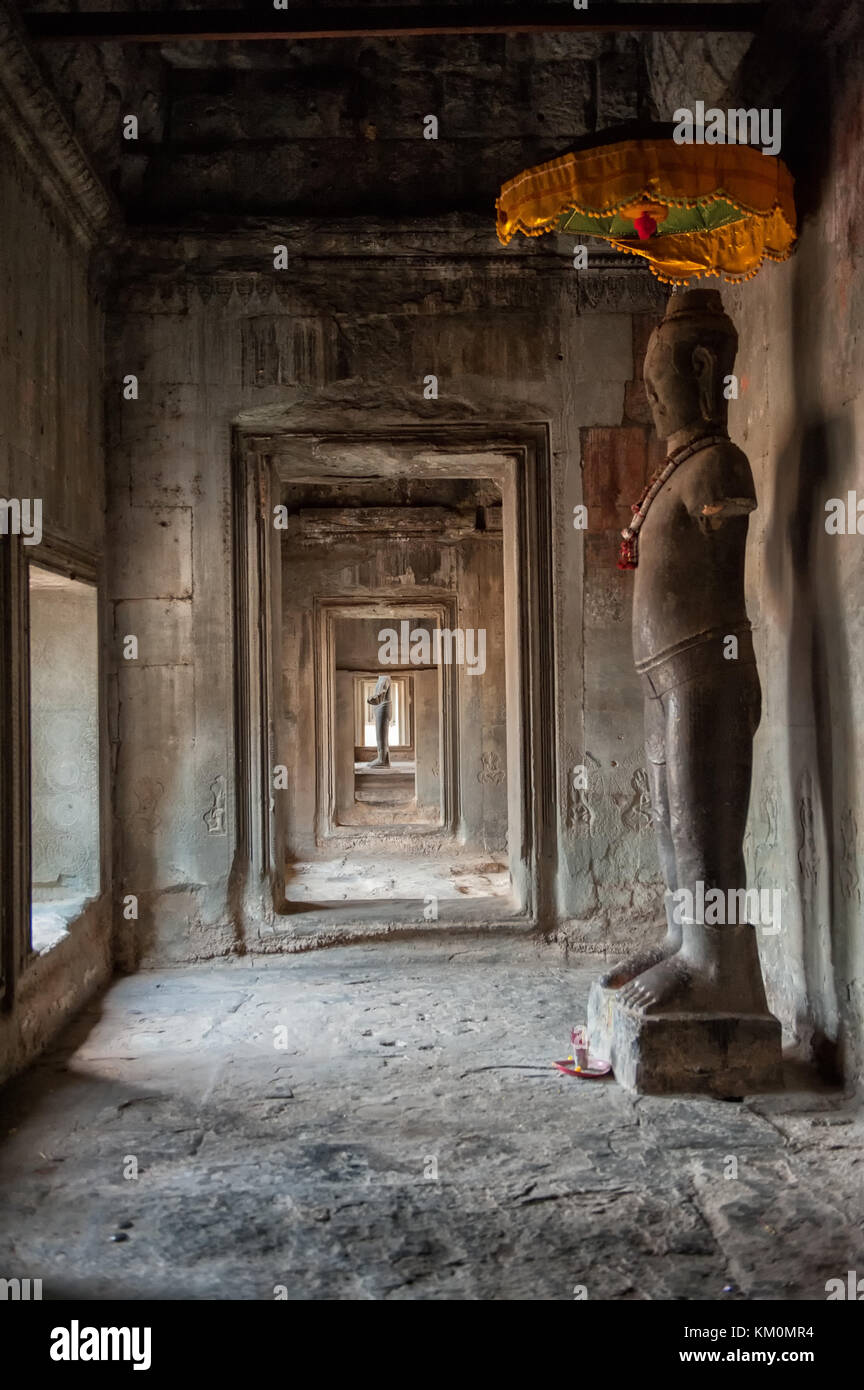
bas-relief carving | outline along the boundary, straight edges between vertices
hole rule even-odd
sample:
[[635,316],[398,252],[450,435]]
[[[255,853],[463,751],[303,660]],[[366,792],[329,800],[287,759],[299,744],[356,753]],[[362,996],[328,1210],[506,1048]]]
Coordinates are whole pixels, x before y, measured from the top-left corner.
[[476,779],[479,784],[492,784],[499,785],[503,783],[506,777],[505,769],[501,765],[498,754],[494,751],[481,755]]
[[805,769],[799,778],[797,795],[798,839],[797,857],[800,880],[812,891],[815,887],[819,877],[819,864],[814,825],[813,792],[812,779],[809,770]]
[[841,818],[840,827],[841,851],[840,856],[839,873],[841,893],[846,900],[857,904],[861,904],[861,893],[858,866],[858,827],[856,818],[852,809],[848,807]]
[[634,771],[630,780],[630,793],[616,794],[614,798],[619,808],[621,825],[628,830],[642,833],[652,826],[652,811],[647,772],[644,768],[640,767]]
[[763,829],[755,846],[754,867],[755,882],[757,887],[765,886],[766,878],[772,867],[774,854],[778,844],[778,819],[779,815],[777,791],[773,778],[769,778],[765,781],[760,801],[760,817]]
[[215,780],[210,784],[211,804],[208,810],[204,814],[203,818],[210,834],[226,834],[226,782],[223,774],[219,774]]
[[164,785],[155,779],[144,777],[137,780],[132,788],[137,804],[130,819],[137,821],[148,834],[152,834],[161,824],[161,814],[158,807],[164,794]]
[[[182,281],[175,278],[172,261],[166,263],[164,278],[149,267],[133,268],[124,283],[117,288],[115,303],[119,312],[187,313],[207,304],[214,296],[224,309],[234,297],[239,316],[261,313],[283,316],[287,311],[305,323],[315,323],[314,333],[322,331],[319,319],[308,319],[308,301],[286,274],[245,268],[227,271],[214,264],[212,271],[188,272]],[[633,267],[629,264],[597,276],[580,275],[580,312],[659,313],[662,308],[662,289],[654,279],[640,267]],[[476,270],[472,297],[477,298],[476,284],[483,278],[483,304],[494,308],[500,297],[500,307],[511,309],[519,307],[524,276],[497,259],[493,268]],[[568,258],[562,258],[557,268],[566,285],[572,265]],[[339,326],[334,322],[327,327],[338,352]],[[536,296],[525,303],[525,308],[536,312]]]
[[585,789],[575,784],[575,780],[571,778],[570,800],[568,810],[568,828],[573,829],[579,826],[583,826],[590,830],[594,817],[587,799]]
[[[577,277],[578,304],[580,313],[588,311],[602,312],[657,313],[662,312],[664,292],[651,275],[635,275],[627,268],[608,268],[603,276],[588,276],[583,273]],[[596,253],[592,251],[589,255],[589,262],[595,257]]]
[[[604,783],[601,774],[600,761],[587,750],[584,755],[584,763],[580,761],[572,745],[568,743],[565,749],[565,766],[567,770],[566,825],[570,832],[586,834],[593,828],[596,817],[594,806],[602,800]],[[580,771],[584,766],[587,787],[581,787],[582,776]]]
[[[626,777],[628,768],[620,769],[618,774],[603,775],[600,761],[588,751],[584,756],[584,764],[579,765],[572,744],[565,748],[566,764],[569,769],[566,809],[566,826],[573,833],[587,833],[600,823],[611,840],[622,839],[621,831],[643,833],[652,827],[652,811],[647,773],[643,767],[636,767],[625,785],[620,776]],[[585,766],[584,780],[579,766]],[[588,785],[582,786],[583,779]]]

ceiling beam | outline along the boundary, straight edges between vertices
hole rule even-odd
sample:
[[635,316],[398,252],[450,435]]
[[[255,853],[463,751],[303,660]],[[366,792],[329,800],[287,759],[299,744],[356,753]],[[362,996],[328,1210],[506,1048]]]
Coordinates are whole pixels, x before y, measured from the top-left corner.
[[271,5],[248,7],[244,10],[188,10],[159,12],[105,11],[25,13],[24,20],[31,39],[42,41],[111,41],[145,43],[167,43],[181,41],[266,41],[282,40],[568,32],[756,32],[760,27],[767,6],[759,3],[614,3],[609,0],[588,0],[587,9],[575,9],[571,3],[487,3],[374,6],[307,7],[278,10]]

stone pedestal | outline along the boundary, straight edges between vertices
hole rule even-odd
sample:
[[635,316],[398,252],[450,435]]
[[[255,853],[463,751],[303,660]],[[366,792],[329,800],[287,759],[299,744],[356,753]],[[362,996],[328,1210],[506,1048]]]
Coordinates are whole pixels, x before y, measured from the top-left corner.
[[587,1024],[590,1055],[599,1059],[611,1062],[612,1030],[612,1006],[618,990],[603,988],[596,980],[590,988],[587,1013]]
[[594,984],[589,1005],[589,1041],[591,1054],[609,1060],[619,1084],[639,1094],[674,1094],[699,1093],[719,1096],[739,1096],[782,1088],[781,1025],[771,1014],[746,1015],[725,1013],[667,1013],[646,1015],[615,1000],[616,990],[605,990]]

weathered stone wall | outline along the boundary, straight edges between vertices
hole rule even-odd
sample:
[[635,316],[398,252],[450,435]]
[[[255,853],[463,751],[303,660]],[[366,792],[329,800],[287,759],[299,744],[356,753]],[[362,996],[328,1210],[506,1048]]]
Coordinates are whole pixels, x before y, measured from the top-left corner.
[[[582,594],[586,533],[573,527],[573,509],[583,498],[581,455],[587,429],[623,430],[621,448],[633,447],[634,334],[662,310],[663,293],[644,271],[633,268],[576,273],[567,245],[541,251],[533,244],[502,251],[489,224],[452,223],[312,230],[302,224],[226,236],[146,238],[118,295],[111,333],[111,379],[139,374],[139,400],[111,399],[111,525],[117,538],[112,585],[116,631],[139,635],[139,660],[119,663],[117,720],[117,806],[122,845],[122,892],[139,894],[143,918],[135,946],[153,958],[185,959],[237,948],[226,895],[235,840],[232,710],[230,458],[233,424],[252,432],[422,429],[463,422],[488,424],[491,434],[510,423],[547,423],[553,468],[554,604],[558,728],[547,732],[557,759],[558,912],[570,939],[600,946],[612,926],[627,936],[634,893],[643,922],[656,915],[654,892],[638,897],[652,877],[653,851],[634,777],[641,764],[641,710],[630,658],[628,577],[610,569],[594,581],[596,602],[609,618],[584,630]],[[589,530],[609,528],[608,505],[626,510],[632,479],[648,466],[645,429],[638,425],[641,452],[623,483],[601,467],[618,449],[614,432],[596,458],[594,490],[612,490],[613,503],[589,507]],[[602,838],[583,833],[571,798],[571,772],[589,753],[598,765],[590,791],[604,828]],[[288,238],[290,269],[274,272],[272,247]],[[438,400],[423,399],[427,374],[439,377]],[[211,814],[220,794],[225,813]]]
[[0,307],[0,385],[3,424],[0,439],[0,496],[42,499],[44,529],[67,538],[96,553],[101,553],[104,533],[104,491],[101,448],[102,408],[100,375],[102,364],[102,315],[88,287],[88,257],[36,191],[32,178],[8,143],[0,144],[0,204],[4,211],[2,285]]
[[864,944],[861,933],[864,807],[864,736],[858,711],[864,698],[864,648],[860,602],[864,586],[864,535],[826,533],[828,499],[864,498],[861,446],[864,429],[864,178],[862,164],[864,47],[859,39],[823,58],[810,57],[811,77],[801,92],[803,133],[811,159],[799,161],[799,207],[809,210],[795,256],[784,265],[765,268],[755,281],[723,294],[739,331],[740,399],[732,404],[730,428],[753,464],[759,505],[752,519],[747,587],[763,690],[763,720],[755,745],[756,763],[747,847],[751,883],[782,889],[782,931],[761,941],[772,1004],[800,1051],[850,1078],[861,1074],[864,1036]]
[[641,734],[641,690],[632,665],[631,632],[632,575],[616,568],[621,530],[631,520],[631,507],[665,453],[652,428],[642,377],[642,364],[648,336],[659,315],[636,314],[631,322],[632,343],[621,343],[620,356],[632,378],[624,383],[620,424],[581,429],[583,499],[589,513],[584,555],[584,664],[581,676],[584,691],[585,733],[582,758],[573,747],[568,752],[564,808],[567,853],[572,865],[570,880],[578,885],[579,922],[567,927],[566,938],[577,949],[619,950],[624,954],[648,925],[662,921],[662,903],[657,890],[658,866]]
[[[41,195],[33,172],[0,134],[0,204],[4,218],[0,270],[0,497],[41,499],[43,534],[74,544],[99,561],[104,545],[104,469],[102,439],[102,314],[88,287],[88,254],[59,213]],[[0,1015],[0,1077],[20,1067],[48,1041],[110,973],[110,915],[107,894],[82,917],[67,937],[47,957],[30,960],[17,980],[12,1008]],[[3,613],[3,623],[13,623],[13,614]],[[0,536],[0,545],[10,545],[10,539]],[[26,552],[35,560],[37,546]]]

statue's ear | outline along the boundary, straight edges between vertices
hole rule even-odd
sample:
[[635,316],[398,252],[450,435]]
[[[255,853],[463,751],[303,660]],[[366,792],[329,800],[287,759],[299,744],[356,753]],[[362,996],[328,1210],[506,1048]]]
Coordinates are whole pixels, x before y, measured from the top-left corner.
[[718,363],[716,355],[711,349],[702,345],[698,345],[693,349],[692,358],[693,371],[697,384],[701,414],[706,421],[717,420],[719,413],[719,402],[717,398],[717,369]]

